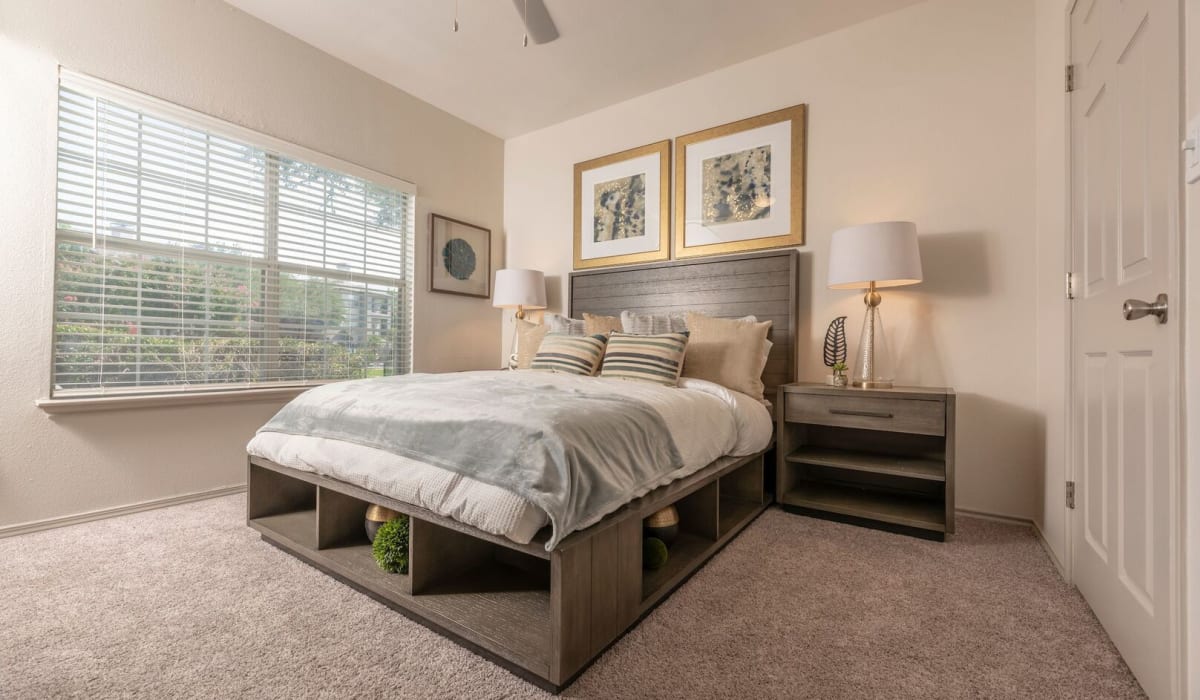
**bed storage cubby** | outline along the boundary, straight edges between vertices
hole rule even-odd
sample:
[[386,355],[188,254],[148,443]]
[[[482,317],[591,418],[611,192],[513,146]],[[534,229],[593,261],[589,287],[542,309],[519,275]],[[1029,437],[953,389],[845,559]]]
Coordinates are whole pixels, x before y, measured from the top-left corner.
[[416,520],[410,532],[411,562],[413,569],[413,594],[418,595],[447,595],[481,593],[527,592],[541,594],[542,602],[547,605],[550,591],[550,562],[429,522]]
[[666,564],[658,569],[644,571],[642,578],[642,601],[647,600],[656,594],[674,587],[682,580],[682,576],[694,569],[696,563],[718,539],[718,516],[719,494],[717,482],[711,482],[673,503],[679,514],[679,533],[668,548],[668,558]]
[[[378,589],[404,595],[411,594],[411,575],[394,574],[381,570],[375,562],[372,546],[367,537],[364,525],[365,512],[371,504],[366,501],[323,486],[318,489],[317,514],[317,549],[325,560],[340,570],[346,571],[371,582]],[[410,574],[412,569],[410,552]]]
[[754,517],[767,500],[765,489],[764,468],[764,458],[758,457],[719,478],[719,507],[718,534],[724,535],[744,526],[747,520]]
[[317,486],[313,483],[284,475],[251,463],[249,467],[249,482],[259,485],[247,495],[247,520],[260,531],[267,530],[298,545],[315,548],[317,539]]
[[362,547],[370,545],[364,526],[365,512],[371,504],[362,500],[322,486],[318,491],[317,515],[318,519],[318,549]]

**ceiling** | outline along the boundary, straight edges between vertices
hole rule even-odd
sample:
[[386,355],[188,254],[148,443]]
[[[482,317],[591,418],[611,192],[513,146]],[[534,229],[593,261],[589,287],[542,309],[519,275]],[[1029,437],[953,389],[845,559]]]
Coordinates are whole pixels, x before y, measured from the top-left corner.
[[456,0],[225,0],[232,5],[348,63],[499,137],[510,138],[916,3],[921,0],[544,0],[561,36],[550,44],[522,46],[523,28],[520,13],[509,0],[457,0],[460,32],[452,32]]

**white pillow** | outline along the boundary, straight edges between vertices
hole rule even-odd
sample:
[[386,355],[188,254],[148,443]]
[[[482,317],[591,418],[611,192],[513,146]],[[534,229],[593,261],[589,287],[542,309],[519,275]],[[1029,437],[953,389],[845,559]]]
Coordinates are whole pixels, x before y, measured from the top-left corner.
[[677,333],[687,331],[685,313],[655,314],[647,314],[628,311],[622,311],[620,317],[624,333],[628,334],[647,335],[656,335],[666,333]]
[[584,320],[570,318],[562,314],[554,313],[546,313],[543,318],[543,323],[549,327],[551,333],[565,334],[575,336],[582,336],[587,335],[586,330],[586,324]]

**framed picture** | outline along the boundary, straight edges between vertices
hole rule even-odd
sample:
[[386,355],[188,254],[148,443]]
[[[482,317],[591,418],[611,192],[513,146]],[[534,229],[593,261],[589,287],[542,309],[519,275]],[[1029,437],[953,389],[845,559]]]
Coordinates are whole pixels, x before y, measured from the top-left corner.
[[491,273],[490,230],[461,221],[431,213],[430,282],[430,291],[484,298],[489,298]]
[[670,140],[651,144],[574,165],[574,269],[669,260]]
[[802,245],[804,240],[806,105],[792,107],[678,137],[676,141],[675,258],[750,251],[769,248]]

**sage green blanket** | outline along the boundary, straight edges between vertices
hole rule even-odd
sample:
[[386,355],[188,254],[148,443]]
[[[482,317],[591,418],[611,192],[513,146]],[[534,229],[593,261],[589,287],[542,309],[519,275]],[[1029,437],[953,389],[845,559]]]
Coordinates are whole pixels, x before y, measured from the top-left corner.
[[683,460],[661,416],[646,403],[605,390],[602,380],[562,387],[538,379],[536,371],[408,375],[341,382],[310,389],[282,408],[260,431],[329,438],[368,446],[439,467],[515,493],[548,513],[553,534],[546,547],[551,550],[565,534],[590,525],[669,473],[683,467]]

